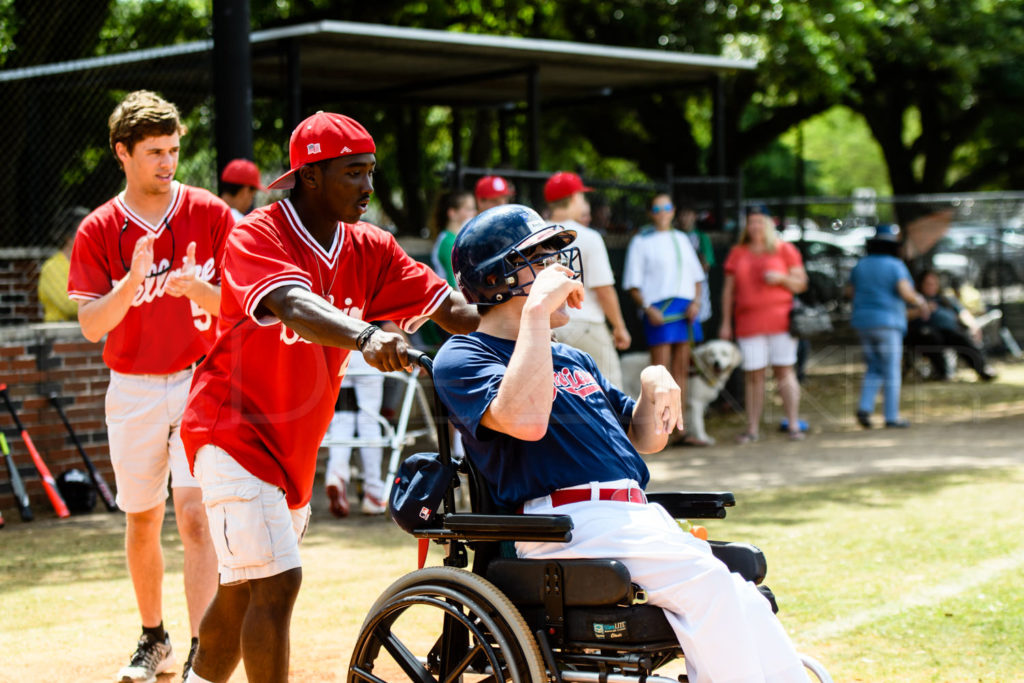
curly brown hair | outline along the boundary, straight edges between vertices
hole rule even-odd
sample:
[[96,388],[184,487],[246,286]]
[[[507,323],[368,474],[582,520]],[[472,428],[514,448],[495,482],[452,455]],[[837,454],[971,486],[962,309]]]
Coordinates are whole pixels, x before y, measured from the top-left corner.
[[178,134],[185,135],[188,128],[182,124],[177,107],[152,91],[138,90],[130,93],[119,103],[110,116],[108,122],[110,133],[110,148],[117,159],[116,143],[124,144],[129,154],[133,151],[135,144],[148,137]]

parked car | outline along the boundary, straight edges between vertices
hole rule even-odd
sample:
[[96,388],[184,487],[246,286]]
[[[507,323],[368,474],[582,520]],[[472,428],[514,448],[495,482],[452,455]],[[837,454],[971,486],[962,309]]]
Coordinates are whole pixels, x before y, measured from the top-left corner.
[[847,234],[818,230],[801,230],[797,227],[788,227],[780,233],[783,239],[797,246],[803,256],[805,269],[808,276],[808,289],[802,298],[806,303],[837,304],[843,299],[843,290],[849,280],[850,273],[863,251],[863,239],[849,238]]
[[1024,283],[1024,235],[1017,231],[999,231],[996,227],[980,226],[953,226],[937,244],[933,253],[933,262],[938,270],[942,270],[936,259],[948,259],[956,254],[969,260],[964,279],[975,282],[980,288]]

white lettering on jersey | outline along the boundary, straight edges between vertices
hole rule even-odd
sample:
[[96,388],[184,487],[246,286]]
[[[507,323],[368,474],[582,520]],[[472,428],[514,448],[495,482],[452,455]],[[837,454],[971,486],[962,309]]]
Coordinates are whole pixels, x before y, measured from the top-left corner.
[[[170,270],[156,277],[147,277],[137,290],[132,302],[132,306],[139,306],[152,302],[157,298],[165,295],[167,281],[172,274],[176,275],[181,273],[181,268]],[[204,264],[195,266],[196,278],[205,282],[210,282],[214,276],[214,260],[211,256]],[[159,263],[155,262],[151,268],[151,272],[158,272],[168,267],[169,263],[167,259],[162,259]]]
[[[299,342],[306,343],[311,343],[279,321],[280,333],[279,338],[282,343],[289,346],[293,345]],[[353,306],[353,300],[347,296],[345,300],[345,307],[339,307],[340,312],[357,319],[362,320],[363,310],[357,306]],[[329,295],[328,300],[333,306],[334,300],[333,295]],[[344,375],[344,366],[340,374]]]

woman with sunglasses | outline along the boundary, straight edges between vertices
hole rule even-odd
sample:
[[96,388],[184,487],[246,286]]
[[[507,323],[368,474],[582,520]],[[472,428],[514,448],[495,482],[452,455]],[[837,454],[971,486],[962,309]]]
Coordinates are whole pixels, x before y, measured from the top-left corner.
[[669,369],[685,397],[690,360],[690,342],[703,342],[703,333],[698,319],[702,288],[707,284],[704,270],[687,235],[673,228],[675,209],[669,194],[658,194],[651,201],[649,213],[652,223],[642,229],[631,241],[627,251],[623,281],[638,309],[642,312],[646,337],[653,365],[660,365]]

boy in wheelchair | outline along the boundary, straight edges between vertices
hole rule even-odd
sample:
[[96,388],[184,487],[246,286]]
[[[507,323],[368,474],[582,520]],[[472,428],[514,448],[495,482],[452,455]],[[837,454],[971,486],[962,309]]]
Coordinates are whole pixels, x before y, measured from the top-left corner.
[[477,333],[455,336],[443,346],[434,363],[434,384],[462,435],[467,454],[488,485],[496,504],[512,512],[570,515],[574,526],[570,542],[517,542],[516,553],[521,558],[616,558],[626,565],[634,581],[647,591],[649,602],[662,608],[683,650],[690,681],[807,681],[801,661],[770,605],[753,584],[739,577],[713,556],[707,543],[683,531],[659,504],[648,504],[643,489],[650,476],[641,455],[663,449],[672,430],[683,427],[679,388],[665,368],[651,365],[641,375],[641,395],[636,402],[609,383],[586,354],[551,340],[551,329],[567,322],[567,306],[579,307],[583,293],[579,251],[571,246],[576,234],[559,226],[546,227],[540,216],[524,206],[510,205],[487,210],[466,224],[455,241],[453,260],[457,281],[467,300],[478,305],[482,318]]

